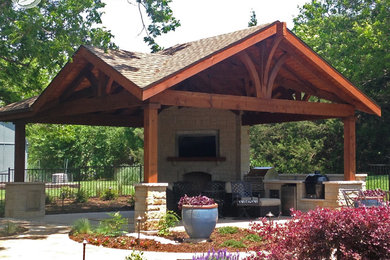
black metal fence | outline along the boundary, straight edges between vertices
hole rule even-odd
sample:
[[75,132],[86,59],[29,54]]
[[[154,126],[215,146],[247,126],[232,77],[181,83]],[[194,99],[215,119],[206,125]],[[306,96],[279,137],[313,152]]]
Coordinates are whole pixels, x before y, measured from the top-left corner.
[[[135,166],[103,167],[90,167],[62,169],[25,169],[25,182],[44,182],[46,186],[46,197],[50,199],[59,199],[74,198],[81,193],[85,194],[89,197],[97,197],[115,195],[134,195],[134,185],[143,181],[143,165],[135,165]],[[4,204],[5,196],[5,183],[13,181],[14,169],[9,169],[7,173],[0,173],[0,211]]]
[[390,190],[390,164],[369,164],[368,166],[366,184],[366,189],[375,189]]

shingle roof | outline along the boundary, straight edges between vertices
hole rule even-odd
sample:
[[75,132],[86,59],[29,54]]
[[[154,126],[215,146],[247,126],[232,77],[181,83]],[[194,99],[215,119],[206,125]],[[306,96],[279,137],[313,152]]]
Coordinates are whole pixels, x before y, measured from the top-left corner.
[[127,78],[139,87],[143,89],[153,85],[161,81],[165,78],[181,71],[191,65],[196,63],[241,41],[266,28],[269,24],[265,24],[230,33],[203,39],[183,44],[179,44],[163,50],[157,53],[140,53],[121,50],[110,50],[106,52],[99,48],[86,46],[86,48],[92,52]]
[[5,106],[0,108],[0,113],[14,113],[19,112],[24,110],[28,110],[36,100],[39,97],[37,96],[29,98],[28,99],[16,102]]

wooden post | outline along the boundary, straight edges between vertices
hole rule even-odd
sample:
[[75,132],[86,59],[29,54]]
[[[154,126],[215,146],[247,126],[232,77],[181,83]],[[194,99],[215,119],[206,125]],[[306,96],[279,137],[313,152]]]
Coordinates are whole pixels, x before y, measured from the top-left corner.
[[157,174],[158,162],[157,158],[158,156],[158,110],[161,106],[158,104],[150,104],[145,105],[144,110],[144,183],[158,183],[158,172]]
[[352,181],[355,180],[356,168],[356,141],[355,126],[355,122],[356,120],[354,116],[352,116],[343,119],[344,127],[344,180],[348,181]]
[[17,182],[24,182],[25,172],[24,174],[25,168],[25,136],[25,123],[21,122],[15,122],[15,139],[14,160],[14,181]]

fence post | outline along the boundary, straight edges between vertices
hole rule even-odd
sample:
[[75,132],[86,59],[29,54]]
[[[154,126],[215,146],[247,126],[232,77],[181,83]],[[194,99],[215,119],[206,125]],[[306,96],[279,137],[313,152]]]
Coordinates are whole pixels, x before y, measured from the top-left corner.
[[10,176],[11,178],[11,169],[9,166],[8,171],[8,182],[11,182]]
[[139,182],[142,183],[143,182],[142,175],[142,169],[143,171],[142,165],[138,166],[140,167],[139,174]]

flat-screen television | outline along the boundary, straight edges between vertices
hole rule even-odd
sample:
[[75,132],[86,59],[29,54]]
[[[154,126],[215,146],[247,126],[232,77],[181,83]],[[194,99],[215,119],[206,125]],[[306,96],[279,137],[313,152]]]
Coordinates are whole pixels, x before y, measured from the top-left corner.
[[178,157],[186,157],[184,158],[193,157],[218,157],[218,138],[217,133],[196,133],[194,134],[178,134],[177,139]]

